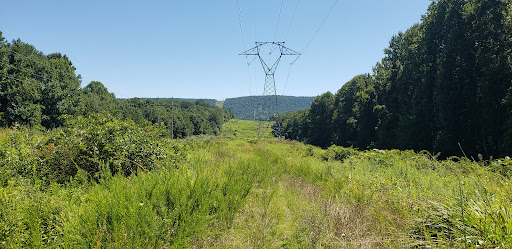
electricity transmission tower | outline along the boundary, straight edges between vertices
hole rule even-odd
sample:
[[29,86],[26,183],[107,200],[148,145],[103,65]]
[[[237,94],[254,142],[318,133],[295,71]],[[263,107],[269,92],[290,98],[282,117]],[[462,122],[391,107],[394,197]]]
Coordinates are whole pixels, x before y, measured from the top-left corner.
[[[255,42],[256,46],[240,54],[246,56],[256,56],[260,61],[265,73],[265,82],[261,105],[259,107],[258,120],[259,118],[258,137],[260,140],[270,127],[272,127],[272,122],[275,121],[274,134],[280,138],[281,138],[281,121],[279,117],[278,106],[278,100],[274,75],[281,59],[285,56],[300,56],[300,53],[294,51],[284,46],[284,42]],[[262,51],[268,51],[268,57],[267,61],[262,57],[267,55]]]

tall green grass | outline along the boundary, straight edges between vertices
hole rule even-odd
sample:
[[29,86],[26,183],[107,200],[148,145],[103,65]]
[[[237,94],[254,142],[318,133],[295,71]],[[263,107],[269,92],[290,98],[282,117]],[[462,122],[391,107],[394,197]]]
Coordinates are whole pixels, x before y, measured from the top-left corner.
[[[47,158],[55,158],[48,141],[66,130],[47,133],[16,128],[0,131],[0,248],[296,248],[402,248],[447,247],[463,248],[512,247],[510,159],[476,162],[461,158],[440,160],[426,152],[388,150],[359,151],[335,146],[323,149],[296,142],[273,139],[257,140],[257,122],[228,123],[229,128],[221,137],[203,136],[171,141],[155,136],[146,136],[144,129],[137,129],[131,134],[120,133],[116,125],[123,127],[131,125],[106,122],[117,135],[100,140],[115,150],[124,144],[120,140],[140,136],[158,147],[159,156],[151,159],[148,171],[138,167],[126,174],[111,158],[124,160],[122,151],[105,151],[105,155],[114,155],[92,164],[96,176],[91,176],[90,168],[77,166],[67,180],[57,181],[51,175],[56,166]],[[103,136],[103,131],[90,127],[89,134]],[[252,137],[232,137],[234,129]],[[132,156],[144,156],[131,149]],[[60,143],[52,143],[58,149]]]

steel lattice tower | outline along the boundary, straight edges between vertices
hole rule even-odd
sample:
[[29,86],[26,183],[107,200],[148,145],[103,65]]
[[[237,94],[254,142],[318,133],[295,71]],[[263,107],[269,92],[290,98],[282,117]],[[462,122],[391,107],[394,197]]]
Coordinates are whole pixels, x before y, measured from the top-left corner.
[[[275,121],[275,134],[281,139],[281,123],[278,110],[278,100],[274,75],[281,59],[284,56],[300,56],[300,53],[294,51],[284,46],[284,42],[256,42],[256,46],[240,54],[240,55],[251,56],[258,56],[265,73],[265,81],[263,95],[258,117],[259,121],[258,136],[260,140],[270,127],[272,127],[272,122]],[[269,53],[269,59],[266,63],[262,55],[262,48],[268,49]],[[271,56],[275,51],[279,51],[275,58]],[[270,60],[274,61],[272,64]]]

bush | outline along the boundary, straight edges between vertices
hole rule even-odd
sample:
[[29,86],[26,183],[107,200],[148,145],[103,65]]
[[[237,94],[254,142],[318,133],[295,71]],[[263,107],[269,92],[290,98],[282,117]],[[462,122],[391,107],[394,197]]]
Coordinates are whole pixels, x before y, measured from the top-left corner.
[[509,158],[511,157],[505,157],[507,158],[496,160],[490,161],[488,165],[489,169],[494,172],[498,173],[507,178],[510,179],[512,175],[512,159]]
[[333,145],[332,144],[325,152],[322,156],[322,159],[327,161],[331,160],[342,161],[350,157],[355,156],[360,154],[361,153],[357,150],[350,147],[349,148]]
[[[142,127],[136,126],[133,121],[118,121],[109,114],[94,114],[87,117],[66,117],[65,128],[51,136],[42,151],[41,156],[52,172],[59,181],[66,181],[77,173],[78,169],[82,169],[94,179],[98,179],[98,174],[101,170],[99,165],[109,165],[109,170],[114,174],[120,173],[127,176],[139,170],[147,171],[153,169],[156,161],[165,156],[165,146],[161,146],[159,125]],[[174,147],[173,155],[178,155],[179,148]]]
[[0,141],[0,186],[6,186],[8,182],[12,177],[19,176],[27,178],[38,179],[42,177],[45,173],[41,166],[41,162],[37,156],[37,152],[42,140],[42,137],[34,133],[34,131],[26,128],[15,126],[13,128],[7,129],[2,132],[3,137]]

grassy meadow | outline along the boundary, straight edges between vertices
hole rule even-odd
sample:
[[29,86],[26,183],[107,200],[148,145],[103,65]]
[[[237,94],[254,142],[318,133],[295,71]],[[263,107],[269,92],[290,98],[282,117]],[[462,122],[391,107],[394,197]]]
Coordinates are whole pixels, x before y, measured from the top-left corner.
[[225,124],[221,136],[198,136],[180,140],[174,140],[145,135],[152,130],[138,130],[130,125],[102,121],[106,128],[81,131],[71,129],[48,132],[36,132],[21,128],[4,129],[0,133],[0,248],[303,248],[512,248],[512,214],[511,159],[475,162],[462,157],[440,160],[427,152],[373,150],[361,152],[353,149],[334,146],[324,149],[293,141],[280,141],[269,136],[257,141],[257,122],[233,120]]

